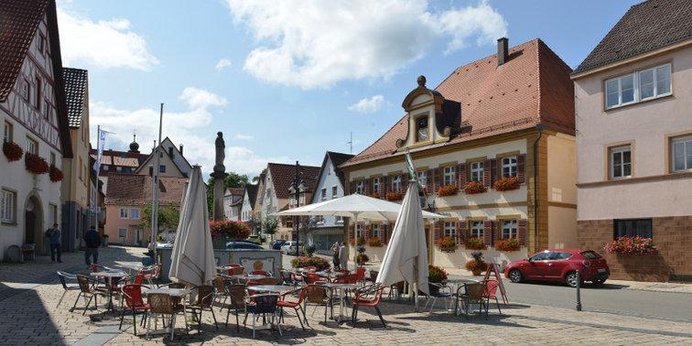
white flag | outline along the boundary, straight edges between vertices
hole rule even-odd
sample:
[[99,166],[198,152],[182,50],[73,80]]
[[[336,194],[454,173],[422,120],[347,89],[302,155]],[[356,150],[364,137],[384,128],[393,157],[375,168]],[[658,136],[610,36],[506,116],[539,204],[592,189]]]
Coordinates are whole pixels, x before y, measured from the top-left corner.
[[106,131],[102,130],[99,127],[97,135],[98,136],[97,153],[97,157],[93,168],[96,173],[97,177],[100,171],[100,167],[103,153],[105,146]]

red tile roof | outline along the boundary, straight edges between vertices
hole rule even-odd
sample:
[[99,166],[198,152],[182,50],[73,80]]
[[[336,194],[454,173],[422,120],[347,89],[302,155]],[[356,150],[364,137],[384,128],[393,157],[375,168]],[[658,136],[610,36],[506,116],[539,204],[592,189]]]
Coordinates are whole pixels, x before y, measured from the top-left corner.
[[[272,178],[276,196],[280,199],[285,199],[289,197],[289,189],[295,178],[296,173],[295,170],[295,165],[290,164],[268,163],[268,168]],[[318,175],[321,167],[300,165],[301,177],[305,185],[310,191],[314,191],[319,176]]]
[[[574,135],[574,107],[573,88],[570,76],[571,69],[544,43],[539,38],[514,47],[509,50],[509,57],[505,64],[497,67],[497,55],[492,55],[457,68],[435,89],[448,101],[458,102],[461,107],[461,112],[452,116],[460,117],[460,121],[451,121],[452,124],[460,124],[461,128],[452,129],[451,141],[415,149],[410,151],[420,151],[435,147],[439,147],[534,127],[541,122],[546,128]],[[408,122],[406,114],[399,121],[374,143],[341,166],[343,167],[404,154],[396,152],[396,140],[406,138]]]
[[[152,185],[152,180],[149,176],[125,174],[108,173],[108,184],[106,193],[105,204],[116,205],[144,205],[151,202]],[[159,203],[169,205],[180,205],[182,199],[187,178],[169,177],[159,177]]]

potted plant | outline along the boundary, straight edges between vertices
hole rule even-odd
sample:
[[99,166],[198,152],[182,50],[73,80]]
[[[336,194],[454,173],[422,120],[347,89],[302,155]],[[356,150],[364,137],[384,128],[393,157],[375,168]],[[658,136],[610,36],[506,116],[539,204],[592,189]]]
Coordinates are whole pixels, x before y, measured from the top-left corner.
[[24,156],[25,156],[25,166],[28,171],[34,174],[43,174],[49,172],[49,166],[45,159],[35,154],[27,152]]
[[214,248],[225,248],[226,241],[231,240],[245,240],[250,234],[250,230],[247,224],[238,221],[226,220],[210,220],[209,223],[211,234],[214,244]]
[[473,250],[486,250],[487,246],[482,238],[476,237],[471,237],[467,239],[466,240],[464,245],[466,249]]
[[458,192],[458,187],[455,185],[443,185],[445,186],[441,186],[438,190],[438,195],[441,196],[447,196],[456,195]]
[[457,249],[457,245],[455,239],[451,237],[443,237],[441,238],[440,238],[437,245],[441,252],[453,252]]
[[[447,280],[448,276],[446,271],[440,267],[432,265],[429,265],[429,269],[428,282],[435,284],[440,284]],[[431,295],[439,293],[440,285],[429,285],[429,290]]]
[[370,237],[368,240],[368,246],[373,247],[382,247],[383,244],[382,243],[379,237]]
[[313,266],[319,271],[325,270],[331,267],[328,260],[321,257],[315,256],[298,256],[300,257],[292,258],[291,263],[292,267],[297,268],[302,268],[306,267]]
[[487,191],[487,190],[486,186],[482,183],[478,181],[469,181],[471,182],[467,182],[464,186],[463,189],[466,194],[474,194],[483,193]]
[[389,201],[397,201],[402,199],[403,198],[403,194],[399,192],[394,191],[390,191],[386,193],[386,199]]
[[655,254],[658,252],[656,247],[653,242],[652,238],[645,238],[637,236],[631,237],[624,236],[616,239],[605,245],[603,249],[607,252],[622,255],[650,255]]
[[365,254],[365,247],[361,245],[360,244],[357,248],[358,255],[356,257],[356,261],[358,265],[363,265],[367,262],[369,261],[369,257]]
[[63,172],[54,165],[50,165],[49,170],[49,177],[52,182],[58,182],[63,180]]
[[22,147],[13,142],[10,142],[6,141],[4,142],[3,143],[3,152],[9,162],[16,161],[17,161],[22,158],[23,152]]
[[316,248],[314,244],[309,244],[304,247],[304,250],[308,257],[312,257],[316,250]]
[[519,187],[519,181],[517,177],[515,176],[510,176],[508,177],[503,177],[495,181],[493,185],[496,191],[506,191],[516,189]]
[[498,251],[503,251],[508,252],[517,251],[520,249],[520,245],[518,241],[517,240],[512,238],[513,239],[503,239],[496,241],[495,245],[495,249]]
[[482,259],[482,254],[479,250],[471,253],[473,259],[466,262],[465,267],[467,270],[471,271],[474,276],[481,275],[482,272],[487,270],[488,266]]

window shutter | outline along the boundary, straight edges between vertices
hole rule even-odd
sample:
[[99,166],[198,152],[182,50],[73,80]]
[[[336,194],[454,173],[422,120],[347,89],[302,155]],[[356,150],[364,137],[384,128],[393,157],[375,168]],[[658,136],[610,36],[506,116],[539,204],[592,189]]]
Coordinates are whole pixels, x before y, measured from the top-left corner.
[[370,192],[370,179],[364,179],[363,184],[363,195],[368,196]]
[[528,221],[525,219],[522,219],[518,220],[518,241],[520,245],[525,246],[527,245],[527,236],[528,232],[527,231],[528,225]]
[[484,240],[485,245],[490,246],[492,246],[493,223],[492,221],[491,221],[488,220],[484,221],[484,230],[483,234]]
[[388,244],[390,239],[391,235],[388,228],[389,228],[389,226],[388,224],[384,224],[382,225],[383,239],[385,244]]
[[389,177],[387,176],[383,176],[381,179],[381,194],[380,198],[385,199],[386,199],[386,195],[387,193],[390,189],[388,183],[389,185]]
[[365,239],[366,243],[367,241],[371,236],[371,227],[370,227],[364,223],[361,223],[363,238]]
[[401,176],[401,189],[402,191],[406,191],[408,189],[409,179],[409,174],[405,172]]
[[491,182],[492,177],[491,170],[491,160],[489,159],[484,161],[483,166],[483,184],[487,187],[491,187],[492,185],[492,180]]
[[443,222],[441,221],[436,221],[438,222],[434,222],[434,241],[436,244],[438,240],[442,238],[443,228]]
[[502,239],[502,221],[498,221],[500,220],[493,222],[493,235],[494,241],[501,239]]
[[467,238],[467,222],[465,221],[461,220],[457,221],[457,244],[464,244],[464,243]]
[[444,168],[439,167],[434,169],[434,192],[437,193],[437,192],[442,185],[443,169]]
[[517,157],[517,178],[520,184],[523,184],[525,181],[525,168],[526,154],[522,154]]
[[350,194],[354,194],[356,190],[355,188],[355,184],[356,185],[354,181],[350,181],[352,182],[349,182],[349,186]]
[[457,168],[458,185],[459,189],[463,189],[467,181],[466,164],[464,163],[460,163]]
[[498,164],[496,159],[490,159],[490,166],[491,170],[490,171],[490,175],[491,179],[490,186],[492,186],[499,176],[498,171]]

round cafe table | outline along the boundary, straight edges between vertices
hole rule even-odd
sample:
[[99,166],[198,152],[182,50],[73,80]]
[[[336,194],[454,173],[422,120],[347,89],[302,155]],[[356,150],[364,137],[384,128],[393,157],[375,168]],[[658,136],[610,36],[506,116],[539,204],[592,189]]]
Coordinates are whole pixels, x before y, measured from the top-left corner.
[[296,288],[292,286],[276,285],[255,285],[253,286],[249,286],[247,289],[251,291],[260,292],[274,292],[279,294],[282,295],[289,292],[296,290]]
[[130,276],[128,274],[122,271],[102,271],[98,272],[94,272],[90,273],[90,276],[98,278],[104,279],[107,287],[107,296],[108,300],[107,311],[114,311],[114,308],[112,300],[113,284],[114,280],[118,280],[124,277]]
[[357,284],[343,283],[322,283],[321,286],[336,290],[339,292],[340,300],[339,315],[334,318],[339,324],[344,322],[350,318],[344,314],[345,306],[345,296],[344,292],[348,290],[352,290],[357,288],[358,286]]

